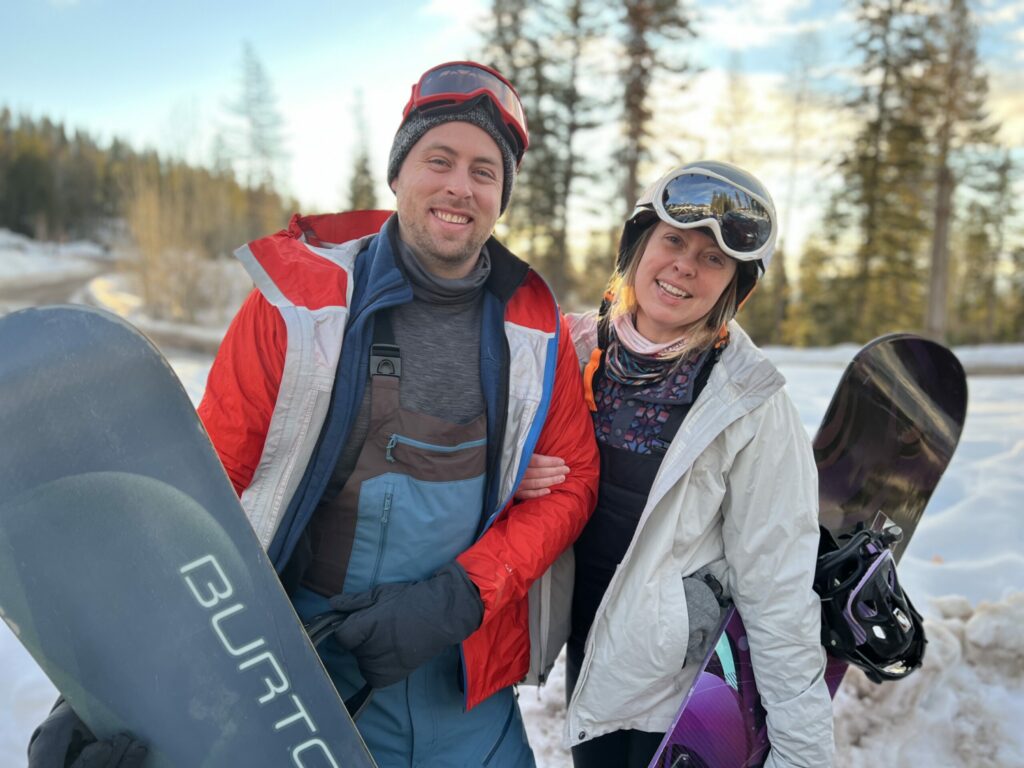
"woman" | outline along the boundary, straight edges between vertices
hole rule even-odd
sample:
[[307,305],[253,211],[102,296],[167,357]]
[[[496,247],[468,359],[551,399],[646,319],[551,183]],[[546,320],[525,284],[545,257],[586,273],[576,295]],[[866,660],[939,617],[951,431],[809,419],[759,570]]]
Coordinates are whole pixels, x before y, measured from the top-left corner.
[[[576,544],[576,581],[567,656],[567,734],[576,768],[647,767],[694,677],[719,619],[719,598],[732,598],[745,622],[772,747],[766,766],[829,766],[832,762],[831,702],[823,678],[825,655],[820,645],[820,607],[811,586],[818,545],[816,472],[809,441],[779,373],[732,318],[768,265],[776,238],[776,214],[766,188],[749,173],[723,162],[698,162],[673,170],[645,193],[624,226],[616,270],[601,310],[570,318],[601,453],[601,483],[596,511]],[[556,457],[534,457],[522,495],[543,493],[567,471]]]

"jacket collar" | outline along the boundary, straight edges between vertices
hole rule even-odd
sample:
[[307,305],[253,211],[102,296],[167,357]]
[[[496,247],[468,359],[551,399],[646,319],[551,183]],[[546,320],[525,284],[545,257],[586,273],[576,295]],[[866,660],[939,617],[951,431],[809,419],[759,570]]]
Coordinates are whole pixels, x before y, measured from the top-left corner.
[[708,381],[669,447],[650,492],[644,514],[644,518],[667,491],[690,469],[697,458],[729,425],[753,411],[783,387],[785,380],[783,376],[736,322],[731,320],[729,327],[731,341],[713,368]]
[[[510,300],[518,287],[524,282],[530,269],[529,265],[517,257],[492,235],[485,244],[491,260],[491,272],[484,285],[487,290],[496,296],[500,303],[504,305]],[[398,216],[396,212],[390,217],[382,228],[381,233],[387,241],[387,266],[397,268],[407,282],[408,276],[401,264],[401,259],[394,258],[398,251]],[[378,255],[374,259],[375,263],[382,257]]]

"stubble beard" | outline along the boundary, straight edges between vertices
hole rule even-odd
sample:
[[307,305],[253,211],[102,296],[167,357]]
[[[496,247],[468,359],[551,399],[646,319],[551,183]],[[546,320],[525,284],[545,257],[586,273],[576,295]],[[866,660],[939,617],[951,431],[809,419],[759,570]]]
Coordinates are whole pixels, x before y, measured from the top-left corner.
[[400,233],[406,235],[403,239],[413,250],[425,269],[438,276],[445,277],[470,271],[475,263],[489,235],[474,237],[454,250],[444,248],[444,243],[440,243],[423,228],[417,226],[405,227],[399,219]]

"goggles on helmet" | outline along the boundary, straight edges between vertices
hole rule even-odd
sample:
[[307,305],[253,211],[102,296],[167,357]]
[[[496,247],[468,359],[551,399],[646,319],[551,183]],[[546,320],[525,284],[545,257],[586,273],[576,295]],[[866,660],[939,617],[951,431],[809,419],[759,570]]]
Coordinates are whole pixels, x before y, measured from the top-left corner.
[[726,254],[740,261],[752,261],[767,258],[774,247],[776,225],[773,206],[767,198],[699,163],[672,172],[657,182],[649,194],[645,194],[639,203],[650,205],[661,220],[674,226],[686,229],[706,227],[713,232],[718,244]]
[[425,72],[412,88],[411,96],[403,111],[403,121],[413,111],[457,105],[485,96],[500,115],[501,122],[510,135],[511,143],[515,151],[517,164],[521,162],[529,143],[526,117],[519,96],[511,83],[495,70],[475,62],[457,61],[439,65]]

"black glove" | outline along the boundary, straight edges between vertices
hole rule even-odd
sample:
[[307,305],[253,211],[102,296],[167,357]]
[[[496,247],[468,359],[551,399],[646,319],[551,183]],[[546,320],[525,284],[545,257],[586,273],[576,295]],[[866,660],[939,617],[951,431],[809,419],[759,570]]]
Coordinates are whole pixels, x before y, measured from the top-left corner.
[[362,676],[373,688],[382,688],[403,680],[415,670],[450,646],[461,642],[480,626],[484,609],[478,590],[460,565],[452,563],[438,570],[432,577],[420,582],[382,585],[363,593],[338,595],[330,599],[331,608],[346,616],[334,633],[338,643],[355,656]]
[[691,576],[682,578],[689,622],[689,636],[684,666],[702,661],[707,652],[710,643],[714,641],[716,630],[720,622],[722,606],[720,600],[723,591],[721,585],[707,569],[701,569]]
[[147,754],[147,748],[127,734],[121,734],[109,740],[97,741],[95,737],[66,701],[61,698],[45,721],[38,727],[31,737],[28,749],[28,768],[140,768]]

